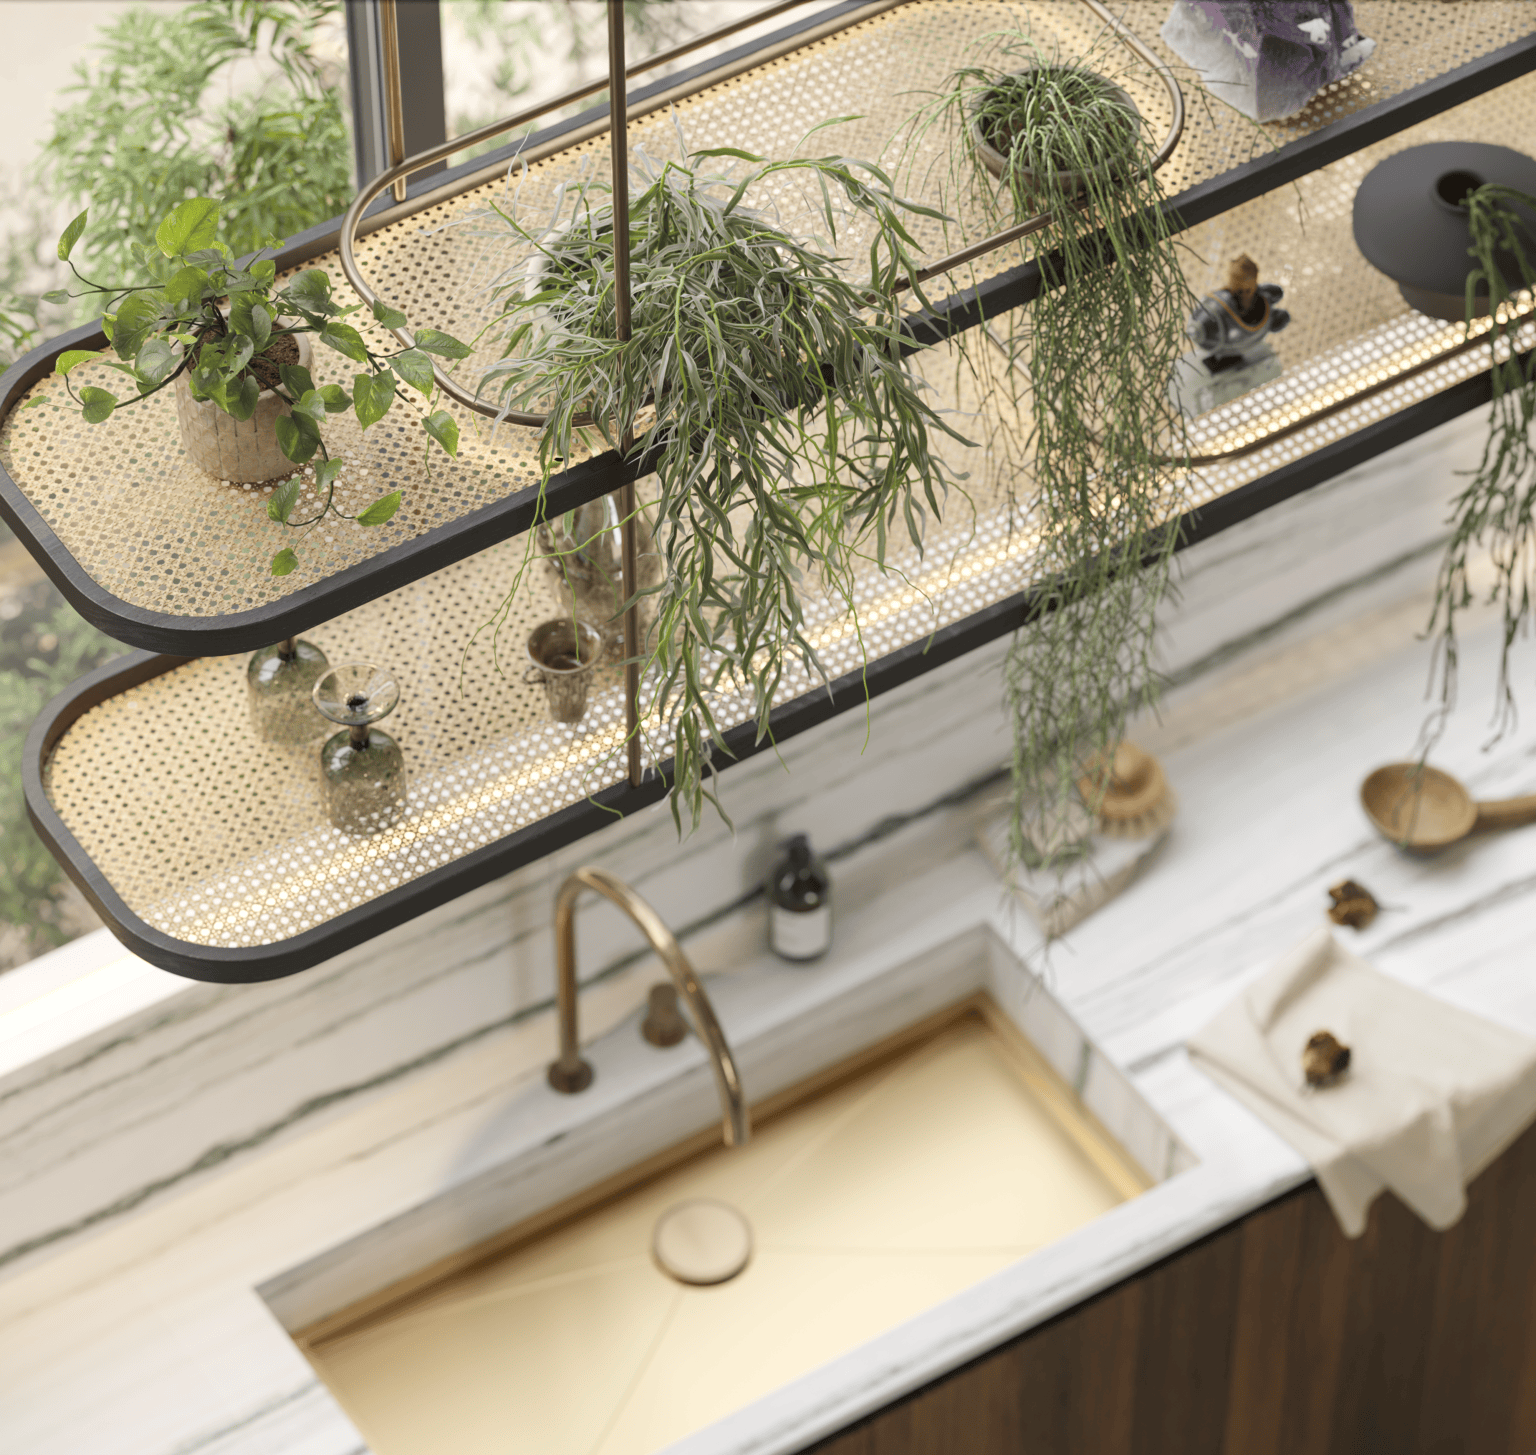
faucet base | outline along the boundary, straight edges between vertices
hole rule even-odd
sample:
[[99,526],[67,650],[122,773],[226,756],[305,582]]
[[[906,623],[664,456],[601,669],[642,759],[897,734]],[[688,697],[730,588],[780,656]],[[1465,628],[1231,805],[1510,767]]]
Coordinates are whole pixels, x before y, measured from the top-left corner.
[[594,1079],[594,1071],[589,1063],[578,1057],[570,1065],[557,1060],[549,1065],[547,1076],[548,1081],[553,1089],[564,1094],[573,1094],[584,1090],[591,1085]]

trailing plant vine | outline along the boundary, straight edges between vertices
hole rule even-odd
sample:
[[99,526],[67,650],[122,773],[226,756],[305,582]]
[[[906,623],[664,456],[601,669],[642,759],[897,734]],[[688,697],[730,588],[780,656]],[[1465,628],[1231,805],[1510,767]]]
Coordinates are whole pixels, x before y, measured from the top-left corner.
[[[1157,610],[1169,594],[1188,450],[1182,416],[1167,394],[1169,371],[1185,344],[1185,322],[1193,304],[1143,119],[1127,108],[1113,81],[1121,68],[1105,43],[1066,65],[1017,32],[987,37],[982,60],[958,70],[915,114],[903,139],[903,166],[915,171],[935,132],[948,142],[943,163],[928,163],[923,185],[934,191],[933,166],[949,169],[936,184],[949,212],[977,219],[987,233],[1046,212],[1051,222],[1029,240],[1042,277],[1035,300],[955,339],[956,349],[988,400],[983,429],[992,472],[1019,491],[1019,527],[1038,535],[1036,606],[1013,640],[1004,667],[1005,701],[1012,724],[1013,854],[1024,862],[1060,868],[1082,849],[1062,828],[1087,766],[1108,759],[1132,715],[1155,703]],[[997,178],[984,165],[988,145],[999,155]]]
[[[1435,641],[1431,683],[1441,699],[1425,728],[1422,744],[1425,755],[1437,739],[1455,702],[1459,667],[1456,615],[1474,604],[1473,555],[1486,547],[1495,573],[1488,600],[1502,610],[1502,638],[1493,721],[1495,740],[1516,724],[1516,704],[1510,676],[1510,653],[1519,634],[1530,629],[1536,554],[1536,348],[1519,349],[1517,335],[1530,328],[1530,304],[1536,293],[1536,242],[1526,218],[1536,215],[1536,197],[1497,184],[1484,184],[1466,197],[1473,264],[1466,279],[1466,327],[1469,331],[1481,315],[1482,299],[1490,300],[1491,396],[1488,437],[1469,484],[1453,500],[1450,518],[1451,535],[1439,570],[1429,629]],[[1525,218],[1512,208],[1528,209]]]
[[[324,270],[307,268],[278,285],[274,260],[256,256],[237,263],[229,245],[218,238],[221,203],[197,196],[179,203],[161,220],[152,245],[133,242],[137,271],[152,283],[104,284],[83,275],[71,257],[88,224],[88,210],[80,213],[63,232],[56,251],[84,290],[47,295],[52,302],[93,297],[103,304],[102,325],[112,351],[65,350],[54,366],[87,423],[103,424],[117,409],[139,403],[186,376],[194,401],[209,401],[236,420],[250,420],[264,388],[288,403],[291,412],[276,418],[275,431],[282,454],[297,467],[320,455],[313,472],[318,508],[307,518],[293,519],[305,481],[297,473],[275,489],[266,507],[270,519],[306,532],[330,514],[370,528],[392,519],[402,500],[395,490],[350,517],[335,501],[342,460],[331,457],[318,428],[327,415],[352,410],[363,430],[389,413],[403,383],[430,399],[437,388],[430,353],[449,358],[467,357],[468,347],[436,329],[417,329],[413,345],[380,356],[345,318],[362,307],[337,303]],[[280,341],[304,332],[370,371],[354,375],[351,395],[336,383],[317,387],[307,367],[266,356]],[[136,394],[124,400],[96,384],[77,388],[71,376],[78,368],[102,363],[131,380]],[[438,410],[421,418],[424,430],[449,456],[457,456],[458,425],[448,410]],[[405,329],[406,315],[376,300],[372,316],[386,328]],[[271,575],[286,576],[299,564],[295,549],[286,546],[272,557]]]
[[[721,808],[709,778],[728,751],[716,708],[723,695],[746,693],[761,742],[777,692],[794,663],[826,680],[806,611],[807,594],[821,592],[857,620],[853,568],[867,558],[884,570],[891,531],[903,533],[921,551],[926,521],[939,515],[951,474],[929,443],[936,433],[960,438],[923,397],[924,387],[903,362],[900,315],[890,291],[898,279],[915,280],[914,244],[903,217],[932,212],[896,198],[887,175],[872,165],[836,156],[775,161],[729,147],[686,153],[680,162],[635,158],[631,220],[632,340],[616,341],[610,188],[588,180],[544,224],[533,225],[513,207],[495,214],[516,241],[536,248],[538,266],[517,265],[494,286],[504,356],[484,374],[480,389],[509,408],[550,414],[539,444],[544,483],[575,448],[585,414],[605,444],[655,459],[654,531],[666,575],[653,589],[657,621],[643,649],[642,723],[651,723],[656,758],[672,757],[672,812],[697,826],[706,800]],[[806,205],[824,237],[803,236],[772,214],[747,205],[749,197]],[[852,278],[834,249],[853,221],[868,232],[868,275]]]

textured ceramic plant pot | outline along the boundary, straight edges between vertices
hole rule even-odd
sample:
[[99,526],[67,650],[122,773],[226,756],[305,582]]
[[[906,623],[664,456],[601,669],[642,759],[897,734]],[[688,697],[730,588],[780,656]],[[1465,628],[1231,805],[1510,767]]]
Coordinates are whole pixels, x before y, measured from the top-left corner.
[[[210,401],[194,401],[186,373],[176,379],[173,390],[183,444],[194,464],[214,477],[234,483],[265,483],[291,474],[296,467],[281,451],[274,428],[278,418],[290,412],[288,402],[269,389],[261,392],[251,418],[240,422]],[[309,369],[312,355],[308,334],[291,335],[299,351],[298,366]]]
[[[1028,68],[1012,73],[1008,79],[1028,77],[1037,70],[1070,72],[1088,79],[1105,99],[1124,108],[1131,128],[1128,136],[1133,138],[1141,123],[1140,113],[1129,94],[1122,88],[1093,72],[1080,67],[1056,67]],[[981,117],[973,115],[970,125],[970,140],[976,156],[992,176],[1003,179],[1008,166],[1008,156],[994,144],[994,139],[984,134]],[[1054,173],[1056,180],[1051,191],[1057,187],[1074,192],[1082,191],[1085,185],[1084,174],[1072,171]],[[1096,171],[1111,170],[1125,157],[1108,157]],[[1019,176],[1031,185],[1037,181],[1036,174],[1028,168],[1019,168]],[[1128,145],[1126,155],[1133,149]]]

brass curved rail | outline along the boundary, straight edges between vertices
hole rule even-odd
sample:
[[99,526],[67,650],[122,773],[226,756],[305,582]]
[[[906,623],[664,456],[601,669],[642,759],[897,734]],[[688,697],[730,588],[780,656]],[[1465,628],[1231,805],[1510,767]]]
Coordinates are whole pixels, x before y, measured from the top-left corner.
[[[365,211],[378,196],[413,173],[608,87],[607,78],[584,86],[406,158],[370,181],[358,194],[344,216],[340,232],[340,262],[346,278],[365,303],[372,305],[378,297],[363,279],[355,256],[355,237]],[[1079,0],[1134,54],[1154,71],[1167,91],[1172,113],[1170,126],[1151,163],[1153,171],[1163,167],[1182,138],[1185,121],[1183,92],[1169,67],[1136,37],[1100,0]],[[1047,227],[1053,216],[1044,212],[948,255],[916,273],[915,280],[900,279],[894,291],[931,280]],[[808,2],[804,0],[780,0],[741,19],[625,69],[626,78],[636,76],[726,36]],[[488,418],[531,427],[543,427],[549,416],[500,408],[463,389],[433,363],[436,385],[455,402]],[[834,34],[908,1],[882,0],[858,11],[824,34]],[[721,80],[719,72],[710,72],[682,95],[694,94]],[[404,346],[414,342],[405,330],[390,330]],[[590,417],[580,416],[573,423],[591,423]],[[598,128],[598,134],[611,127],[611,119]]]

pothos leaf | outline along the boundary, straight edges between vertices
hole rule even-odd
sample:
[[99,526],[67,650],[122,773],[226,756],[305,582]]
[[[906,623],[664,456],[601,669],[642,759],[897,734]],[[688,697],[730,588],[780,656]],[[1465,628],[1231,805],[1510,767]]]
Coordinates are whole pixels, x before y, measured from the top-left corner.
[[57,256],[62,261],[68,259],[75,244],[83,233],[87,224],[88,208],[80,213],[67,226],[61,236],[57,248]]
[[424,427],[429,435],[436,440],[450,457],[457,458],[459,432],[456,420],[446,410],[438,410],[424,420]]
[[399,491],[395,491],[375,501],[356,517],[357,522],[361,525],[370,527],[380,525],[391,519],[399,509],[401,502],[401,495]]
[[209,198],[196,197],[177,204],[160,224],[156,233],[156,244],[167,257],[175,257],[208,247],[214,242],[220,211],[219,203]]
[[389,362],[398,375],[411,387],[424,394],[430,394],[435,386],[435,378],[431,361],[426,354],[417,349],[409,349],[392,357]]
[[294,551],[290,548],[283,548],[273,557],[271,565],[271,575],[278,577],[285,576],[293,571],[298,563],[298,559]]
[[395,376],[389,369],[385,369],[372,376],[360,374],[354,377],[353,399],[357,418],[364,429],[383,418],[392,404],[395,394]]
[[387,329],[402,329],[406,327],[407,321],[406,315],[399,310],[392,307],[381,300],[375,299],[372,304],[372,313],[374,318]]
[[416,330],[414,337],[417,348],[449,358],[460,359],[468,357],[471,351],[469,347],[446,333],[430,328]]
[[118,403],[116,396],[105,390],[92,386],[85,386],[80,392],[83,418],[89,423],[94,424],[102,422],[110,416]]
[[334,321],[328,320],[319,334],[320,341],[358,363],[368,363],[368,352],[360,334],[350,325]]
[[278,487],[267,503],[267,513],[272,520],[285,523],[296,504],[302,485],[302,477],[294,476]]
[[72,370],[80,365],[104,357],[98,350],[68,350],[60,355],[55,365],[55,371],[66,378]]

